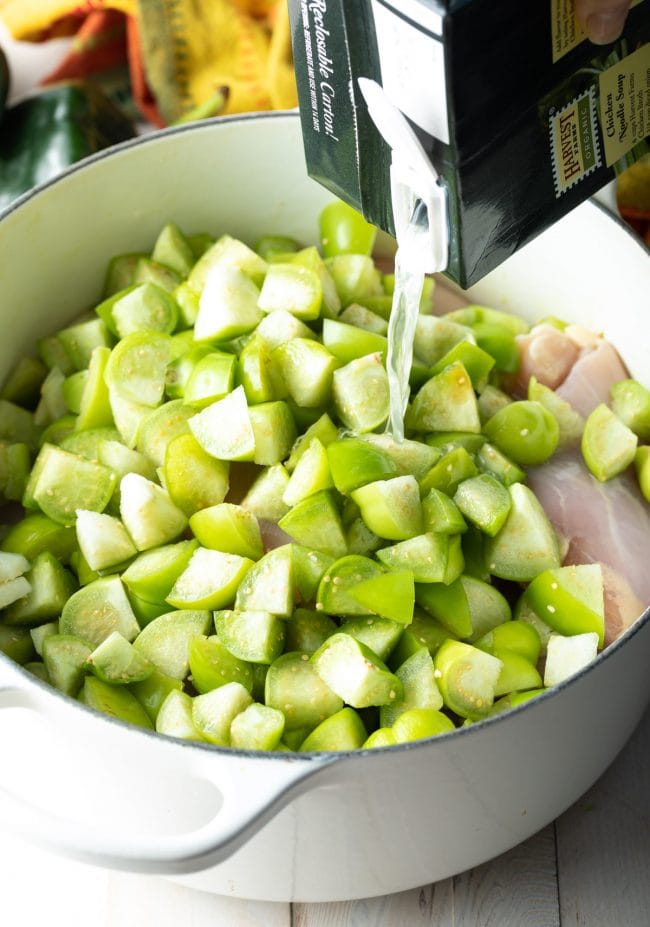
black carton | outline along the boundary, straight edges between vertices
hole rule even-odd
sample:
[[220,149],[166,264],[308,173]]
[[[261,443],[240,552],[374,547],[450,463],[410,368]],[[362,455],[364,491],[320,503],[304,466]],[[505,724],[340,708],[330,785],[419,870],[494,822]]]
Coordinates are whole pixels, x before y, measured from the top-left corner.
[[390,178],[391,150],[371,120],[357,80],[365,76],[381,84],[389,100],[405,115],[447,192],[449,244],[448,275],[465,288],[472,284],[650,150],[650,0],[634,0],[622,38],[610,46],[598,47],[587,41],[576,20],[570,0],[326,0],[289,0],[294,56],[308,173],[389,233],[395,234]]

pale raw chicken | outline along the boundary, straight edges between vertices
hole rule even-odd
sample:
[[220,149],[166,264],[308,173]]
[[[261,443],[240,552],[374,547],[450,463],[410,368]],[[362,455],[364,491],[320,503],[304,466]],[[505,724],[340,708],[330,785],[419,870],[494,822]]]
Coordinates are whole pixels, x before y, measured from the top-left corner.
[[526,397],[529,381],[532,375],[544,385],[555,390],[565,379],[578,359],[580,352],[580,347],[562,331],[550,324],[543,323],[533,327],[528,334],[517,336],[516,341],[520,356],[520,368],[507,384],[507,391],[518,397]]
[[609,342],[601,340],[593,350],[586,349],[579,357],[566,377],[556,391],[559,396],[568,402],[582,415],[586,416],[601,403],[608,403],[610,399],[610,390],[613,385],[629,376],[617,352]]
[[[578,450],[556,455],[544,465],[529,471],[528,482],[567,547],[565,565],[597,562],[602,565],[605,590],[606,646],[635,621],[650,602],[650,573],[647,562],[650,545],[650,509],[641,494],[637,482],[629,472],[605,483],[591,476]],[[569,326],[563,331],[543,323],[517,339],[521,360],[520,370],[507,387],[515,396],[526,396],[528,379],[532,376],[553,390],[585,418],[600,404],[609,402],[611,386],[629,375],[614,347],[601,337],[576,326]]]
[[520,369],[504,385],[508,392],[518,398],[526,397],[530,377],[534,376],[540,383],[556,391],[559,396],[569,402],[581,415],[586,416],[598,405],[609,401],[609,392],[612,385],[628,376],[624,366],[616,351],[608,341],[577,326],[569,326],[563,331],[550,324],[543,323],[532,328],[529,333],[516,337],[520,358]]
[[650,571],[648,567],[648,552],[650,548],[650,509],[643,499],[634,478],[627,473],[602,484],[589,473],[578,452],[567,452],[552,458],[545,465],[529,470],[528,484],[538,498],[555,528],[568,544],[565,565],[596,562],[604,565],[606,631],[605,644],[610,643],[637,619],[650,600]]

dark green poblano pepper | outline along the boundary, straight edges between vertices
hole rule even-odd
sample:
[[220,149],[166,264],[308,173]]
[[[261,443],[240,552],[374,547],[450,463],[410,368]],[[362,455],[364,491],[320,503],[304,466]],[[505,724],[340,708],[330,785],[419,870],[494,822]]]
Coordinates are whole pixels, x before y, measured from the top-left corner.
[[[121,110],[95,85],[79,81],[70,81],[51,86],[30,96],[5,110],[0,127],[0,208],[7,206],[18,196],[31,188],[56,176],[75,162],[106,147],[134,136],[135,128]],[[2,66],[0,62],[0,101],[2,96]]]

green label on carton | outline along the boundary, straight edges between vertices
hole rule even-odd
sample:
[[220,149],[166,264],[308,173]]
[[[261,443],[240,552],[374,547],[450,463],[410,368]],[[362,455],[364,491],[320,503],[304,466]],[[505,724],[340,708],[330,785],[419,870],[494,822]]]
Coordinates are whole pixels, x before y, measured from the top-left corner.
[[590,86],[585,92],[558,111],[552,111],[549,119],[554,182],[556,199],[602,164],[596,126],[595,90]]

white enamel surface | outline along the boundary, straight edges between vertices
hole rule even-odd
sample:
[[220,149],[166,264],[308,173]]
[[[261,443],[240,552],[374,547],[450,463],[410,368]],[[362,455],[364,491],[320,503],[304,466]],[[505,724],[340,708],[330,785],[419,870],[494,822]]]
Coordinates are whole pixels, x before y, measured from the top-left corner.
[[[224,807],[223,827],[256,829],[252,818],[285,788],[303,793],[293,800],[291,791],[277,800],[290,803],[226,861],[181,878],[197,888],[249,898],[315,901],[385,894],[440,879],[478,864],[526,838],[567,808],[606,768],[636,725],[650,695],[650,622],[642,620],[580,677],[508,716],[413,747],[344,757],[319,771],[305,759],[261,758],[169,742],[96,716],[38,683],[0,657],[1,821],[69,855],[83,856],[82,841],[90,842],[96,860],[151,870],[174,868],[173,856],[219,838],[219,809]],[[0,377],[18,352],[98,299],[105,262],[110,254],[150,247],[160,226],[171,219],[187,230],[227,231],[252,243],[261,234],[277,231],[310,240],[316,233],[316,214],[329,195],[305,177],[297,117],[277,116],[204,125],[155,137],[97,159],[24,202],[0,221],[1,309],[5,335],[0,341]],[[649,269],[647,252],[599,208],[587,203],[472,290],[472,298],[537,317],[550,313],[603,329],[619,348],[636,376],[647,381]],[[24,813],[8,792],[75,823],[49,829],[45,815]]]

